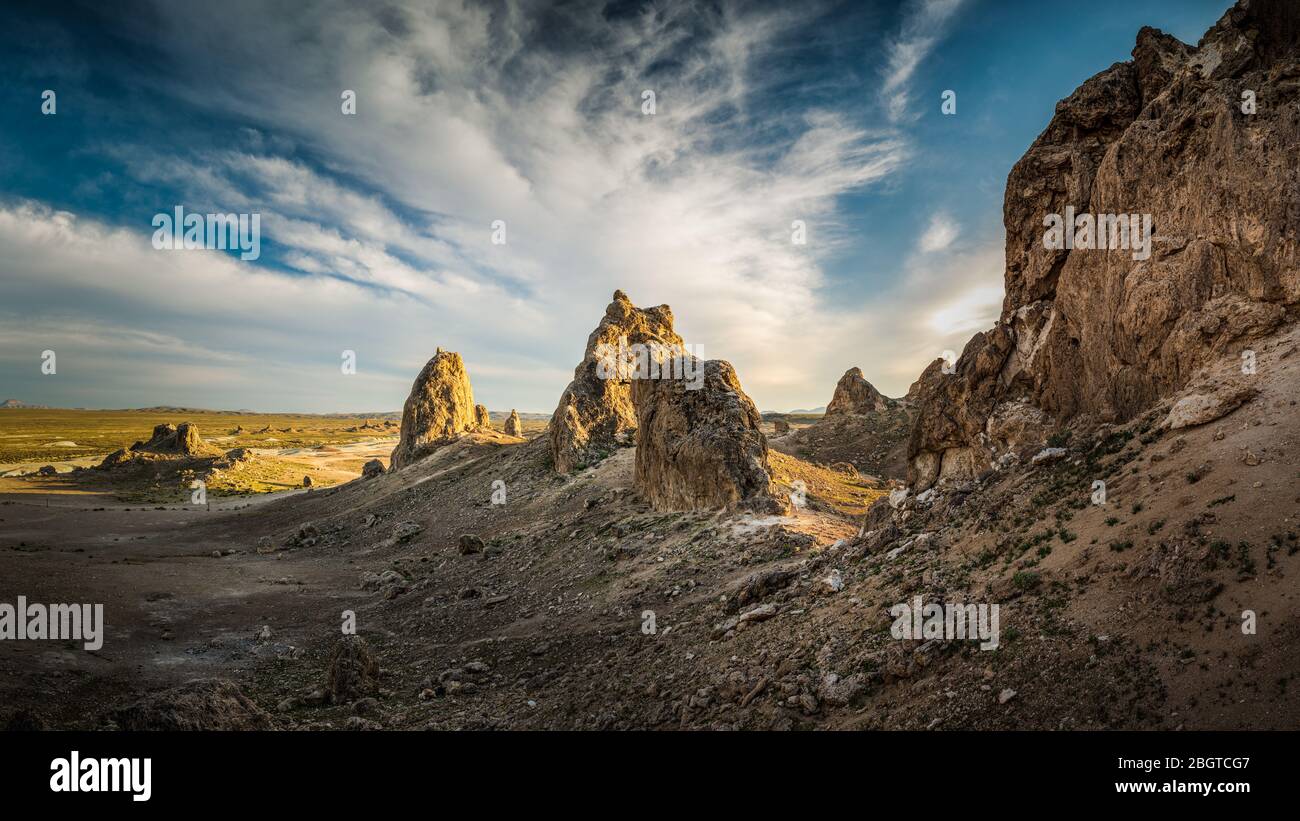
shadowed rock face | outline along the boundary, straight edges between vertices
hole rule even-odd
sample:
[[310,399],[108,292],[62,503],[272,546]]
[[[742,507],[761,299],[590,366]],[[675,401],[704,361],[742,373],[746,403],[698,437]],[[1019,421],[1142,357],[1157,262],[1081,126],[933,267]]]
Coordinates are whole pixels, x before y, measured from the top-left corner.
[[761,418],[751,399],[745,394],[730,363],[712,360],[695,364],[704,371],[703,385],[693,391],[683,379],[637,379],[632,382],[632,396],[638,418],[634,483],[639,494],[658,510],[743,509],[765,512],[780,512],[783,506],[773,497],[767,442],[760,429]]
[[621,339],[628,345],[656,343],[663,346],[680,347],[684,341],[673,331],[673,315],[667,304],[645,309],[637,309],[622,291],[616,291],[599,325],[589,336],[583,359],[575,369],[574,378],[564,392],[550,422],[548,434],[551,455],[557,472],[565,473],[613,451],[633,444],[637,421],[631,398],[631,380],[614,368],[602,368],[598,354],[603,345],[617,352]]
[[110,717],[120,729],[130,731],[223,731],[268,730],[274,728],[269,716],[243,693],[235,683],[222,679],[195,679],[173,688],[149,695],[131,705],[111,711]]
[[[916,387],[920,405],[909,448],[910,477],[921,489],[941,479],[970,479],[1005,451],[1030,447],[1050,427],[1080,415],[1101,421],[1126,421],[1183,387],[1203,365],[1225,356],[1238,356],[1249,340],[1274,330],[1300,298],[1297,230],[1300,226],[1300,123],[1293,113],[1300,96],[1300,5],[1291,0],[1241,0],[1192,48],[1152,28],[1141,29],[1130,62],[1118,63],[1091,78],[1057,106],[1055,117],[1009,174],[1004,206],[1006,237],[1005,301],[998,326],[971,339],[952,375],[932,364]],[[1051,249],[1044,245],[1045,219],[1071,208],[1078,215],[1151,215],[1152,237],[1146,259],[1142,249]],[[1256,113],[1242,112],[1244,90],[1255,92]]]
[[477,404],[474,409],[475,415],[475,424],[477,428],[484,430],[491,430],[491,425],[489,412],[485,405]]
[[521,420],[516,410],[512,409],[511,413],[504,425],[504,432],[508,435],[519,437],[523,437],[523,429]]
[[846,414],[860,414],[876,411],[888,410],[888,400],[866,380],[860,368],[853,367],[844,374],[837,384],[832,398],[825,411],[826,416]]
[[421,459],[460,434],[476,428],[475,406],[469,379],[460,354],[440,349],[421,371],[404,406],[399,442],[392,454],[391,465],[396,470]]

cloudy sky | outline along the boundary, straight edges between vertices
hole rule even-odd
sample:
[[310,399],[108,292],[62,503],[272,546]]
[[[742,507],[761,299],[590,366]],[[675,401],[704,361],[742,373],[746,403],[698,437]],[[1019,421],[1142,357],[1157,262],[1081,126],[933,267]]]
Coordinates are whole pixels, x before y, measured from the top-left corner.
[[[56,406],[129,407],[160,405],[314,412],[399,410],[415,374],[439,345],[464,354],[477,399],[495,410],[551,411],[616,287],[642,306],[669,303],[685,340],[734,364],[748,393],[767,411],[824,405],[843,370],[855,365],[889,395],[901,395],[929,361],[994,321],[1002,295],[1002,196],[1007,172],[1049,120],[1054,104],[1092,74],[1129,55],[1138,27],[1149,23],[1193,43],[1228,5],[1227,0],[1098,0],[1057,15],[1035,0],[852,0],[846,3],[619,2],[609,3],[376,2],[62,3],[6,3],[0,17],[0,396]],[[154,250],[152,219],[178,205],[192,211],[261,214],[261,257],[251,262],[219,250]],[[956,92],[956,115],[940,113],[944,90]],[[344,350],[356,351],[357,374],[341,373]],[[57,353],[57,374],[40,372],[46,349]],[[341,111],[345,89],[356,92],[356,115]],[[791,242],[794,221],[806,224],[806,244]],[[55,91],[55,114],[41,113],[45,90]],[[644,91],[655,92],[655,113],[644,113]],[[492,243],[497,220],[505,223],[505,244]]]

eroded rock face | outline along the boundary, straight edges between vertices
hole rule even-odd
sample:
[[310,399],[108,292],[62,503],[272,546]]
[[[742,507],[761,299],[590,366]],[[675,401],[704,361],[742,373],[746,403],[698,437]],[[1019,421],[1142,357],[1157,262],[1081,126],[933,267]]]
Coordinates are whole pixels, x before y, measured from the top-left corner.
[[766,512],[781,512],[782,504],[774,497],[766,438],[760,430],[761,418],[751,399],[744,392],[730,363],[713,359],[695,365],[703,370],[703,385],[691,390],[683,379],[638,379],[632,381],[632,399],[638,414],[634,487],[657,510],[742,509]]
[[644,309],[636,308],[622,291],[616,291],[599,325],[589,336],[583,359],[575,369],[574,378],[564,392],[550,422],[548,433],[551,454],[556,472],[566,473],[612,452],[617,448],[634,445],[637,416],[631,401],[631,379],[618,368],[610,368],[608,358],[602,368],[601,351],[618,351],[622,340],[624,346],[657,344],[661,346],[679,348],[684,342],[674,331],[672,311],[665,305]]
[[832,398],[825,411],[826,416],[849,414],[861,414],[889,409],[888,400],[866,380],[860,368],[854,367],[845,372],[837,384]]
[[485,405],[479,404],[474,406],[475,420],[475,424],[478,429],[487,430],[491,430],[491,424],[489,412]]
[[475,405],[469,378],[460,354],[439,349],[436,354],[425,366],[416,379],[404,406],[399,442],[392,454],[391,465],[393,469],[404,467],[428,455],[460,434],[476,428]]
[[[1238,356],[1249,340],[1275,330],[1300,298],[1300,264],[1296,236],[1300,221],[1300,122],[1293,114],[1300,95],[1300,5],[1289,0],[1241,0],[1193,48],[1149,27],[1139,32],[1131,61],[1111,65],[1058,104],[1053,120],[1009,174],[1004,206],[1006,234],[1006,297],[998,326],[972,339],[952,375],[928,368],[917,389],[922,398],[909,449],[911,479],[923,488],[942,478],[967,478],[987,468],[999,447],[1028,448],[1044,425],[1026,423],[1022,441],[991,442],[989,423],[1005,402],[1028,403],[1045,414],[1045,426],[1083,416],[1104,422],[1124,422],[1182,388],[1201,367],[1220,358]],[[1048,215],[1064,215],[1090,215],[1151,215],[1151,243],[1129,241],[1129,247],[1053,249],[1044,244]],[[992,424],[1003,436],[1033,415],[1019,413],[1014,425]],[[1093,232],[1106,245],[1120,237],[1107,226]],[[1242,111],[1245,90],[1255,94],[1255,114]]]
[[519,437],[523,437],[523,428],[521,420],[516,410],[512,409],[511,413],[504,425],[504,431],[507,435]]

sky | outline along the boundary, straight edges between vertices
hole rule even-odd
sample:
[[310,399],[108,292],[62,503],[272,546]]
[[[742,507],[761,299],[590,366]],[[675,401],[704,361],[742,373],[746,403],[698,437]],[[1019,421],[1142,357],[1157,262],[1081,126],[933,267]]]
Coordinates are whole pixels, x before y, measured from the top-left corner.
[[[886,395],[901,396],[929,362],[996,322],[1003,294],[1003,189],[1010,169],[1050,120],[1055,104],[1090,76],[1129,56],[1139,27],[1150,24],[1193,44],[1229,5],[1227,0],[1098,0],[1055,13],[1036,0],[892,0],[836,2],[380,2],[43,2],[0,8],[0,397],[59,407],[123,408],[164,405],[271,412],[373,412],[399,410],[421,365],[440,347],[463,354],[477,400],[495,411],[552,412],[615,288],[641,306],[669,304],[683,339],[707,358],[728,359],[761,410],[825,406],[842,372],[855,365]],[[260,257],[219,249],[156,249],[154,218],[180,206],[188,212],[260,215]],[[955,93],[956,113],[942,112],[945,91]],[[344,113],[344,91],[355,92],[355,113]],[[342,368],[346,350],[355,353],[355,373]]]

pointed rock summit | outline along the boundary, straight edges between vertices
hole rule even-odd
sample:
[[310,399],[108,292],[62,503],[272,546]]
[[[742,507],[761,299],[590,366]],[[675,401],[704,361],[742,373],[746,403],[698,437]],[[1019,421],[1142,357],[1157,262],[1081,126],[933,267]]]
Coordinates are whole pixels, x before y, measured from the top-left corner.
[[588,338],[583,359],[575,369],[573,380],[565,390],[551,419],[548,434],[551,455],[557,472],[566,473],[634,442],[637,417],[631,401],[631,380],[623,368],[613,367],[611,359],[629,346],[655,344],[679,349],[683,342],[673,329],[673,315],[667,304],[645,309],[636,308],[620,289],[615,292],[600,323]]
[[703,369],[702,385],[691,388],[691,382],[681,379],[638,379],[632,381],[632,393],[637,415],[637,436],[634,480],[635,490],[657,510],[738,509],[775,513],[784,509],[773,493],[767,441],[760,429],[761,418],[752,400],[745,394],[731,364],[722,360],[695,361],[695,367]]
[[516,410],[512,409],[511,413],[504,425],[504,432],[508,435],[518,437],[523,437],[523,428],[521,420]]
[[438,348],[436,354],[424,367],[416,379],[404,406],[399,442],[392,454],[391,463],[393,469],[404,467],[428,455],[460,434],[476,428],[475,405],[469,378],[460,354]]
[[866,380],[860,368],[854,367],[845,372],[837,384],[832,398],[825,411],[826,416],[846,414],[862,414],[887,410],[889,406],[888,401],[871,383]]
[[475,415],[475,423],[476,427],[482,430],[491,430],[491,424],[489,412],[485,405],[477,404],[474,409]]

